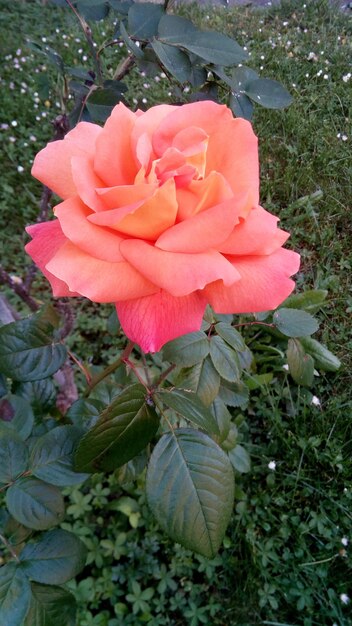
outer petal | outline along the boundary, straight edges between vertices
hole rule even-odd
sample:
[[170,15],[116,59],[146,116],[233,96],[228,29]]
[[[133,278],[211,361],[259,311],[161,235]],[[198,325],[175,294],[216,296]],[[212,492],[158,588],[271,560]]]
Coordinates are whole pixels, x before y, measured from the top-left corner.
[[[155,153],[160,157],[168,147],[172,145],[174,137],[182,130],[193,126],[204,130],[207,135],[215,133],[219,127],[221,128],[226,121],[233,119],[231,112],[225,105],[220,105],[211,101],[203,101],[188,104],[178,107],[163,119],[153,136],[153,146]],[[227,141],[227,136],[223,134],[223,142],[225,136]],[[212,169],[219,170],[216,167]]]
[[178,297],[184,296],[203,288],[208,284],[219,279],[227,285],[231,285],[240,277],[235,267],[220,254],[213,250],[197,254],[188,254],[163,251],[143,241],[135,239],[125,239],[119,247],[124,258],[148,279],[172,295]]
[[66,242],[56,253],[47,265],[48,271],[67,283],[70,289],[95,302],[113,302],[119,300],[126,300],[140,297],[157,292],[158,288],[145,278],[128,263],[124,261],[116,263],[107,262],[93,257],[82,251],[70,242]]
[[290,235],[284,231],[277,228],[278,218],[265,210],[259,206],[250,211],[246,219],[242,220],[240,224],[236,225],[233,231],[227,240],[222,243],[220,247],[220,252],[233,255],[256,255],[269,254],[283,245]]
[[139,168],[136,161],[135,156],[131,143],[131,134],[138,117],[120,102],[113,110],[111,115],[106,122],[97,142],[94,160],[94,169],[97,175],[104,181],[107,186],[124,185],[133,183],[136,174]]
[[209,209],[203,211],[195,215],[189,219],[179,223],[165,231],[154,244],[160,249],[174,252],[195,253],[201,252],[213,248],[218,249],[220,244],[225,241],[233,230],[235,222],[238,222],[238,215],[240,211],[237,208],[235,199],[230,199]]
[[54,297],[58,297],[75,296],[80,294],[70,291],[66,283],[59,279],[46,269],[47,264],[60,248],[64,245],[67,240],[62,231],[58,220],[40,223],[26,227],[26,230],[33,240],[24,247],[26,251],[32,258],[41,271],[50,282],[53,292]]
[[95,211],[99,211],[106,210],[105,204],[97,193],[96,189],[104,187],[103,181],[98,177],[94,171],[93,166],[94,165],[92,157],[73,157],[71,160],[71,165],[72,177],[76,188],[76,192],[85,204]]
[[298,254],[292,251],[281,248],[269,256],[229,257],[239,273],[242,279],[229,287],[225,287],[219,280],[207,286],[203,292],[216,313],[234,313],[257,312],[274,309],[283,302],[294,289],[295,283],[288,278],[299,270],[300,258]]
[[234,193],[240,193],[252,191],[253,195],[252,200],[252,206],[258,205],[259,201],[259,168],[257,139],[249,122],[239,118],[228,120],[227,124],[223,125],[210,137],[208,146],[207,157],[207,163],[206,174],[214,170],[221,173],[226,179],[232,187]]
[[96,142],[102,131],[101,127],[95,124],[84,122],[80,122],[74,129],[67,134],[63,140],[54,141],[47,144],[47,146],[36,155],[32,169],[32,175],[50,188],[57,194],[64,199],[76,194],[76,187],[72,177],[71,166],[71,158],[74,156],[93,156]]
[[116,233],[106,228],[91,223],[87,218],[91,213],[90,209],[84,205],[78,197],[71,198],[56,206],[54,210],[56,216],[59,220],[62,230],[68,239],[83,251],[90,255],[102,260],[112,262],[118,262],[124,260],[119,250],[119,246],[123,238]]
[[158,352],[164,344],[184,334],[195,331],[200,329],[206,304],[206,300],[200,291],[187,296],[175,298],[162,289],[156,294],[139,299],[116,303],[116,310],[123,329],[127,336],[133,341],[139,344],[144,352]]

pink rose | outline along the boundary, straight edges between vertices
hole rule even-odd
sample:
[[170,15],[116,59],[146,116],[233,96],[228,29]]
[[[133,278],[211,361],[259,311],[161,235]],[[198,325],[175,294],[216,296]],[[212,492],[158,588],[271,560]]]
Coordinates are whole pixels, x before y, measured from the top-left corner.
[[27,230],[33,239],[25,248],[50,282],[55,296],[84,296],[95,302],[114,302],[125,334],[147,352],[158,351],[167,341],[200,328],[205,307],[209,303],[217,313],[256,312],[275,308],[293,291],[294,283],[289,277],[299,269],[299,254],[282,248],[289,234],[277,228],[278,219],[259,206],[259,186],[257,140],[249,121],[234,119],[228,107],[207,101],[179,106],[160,105],[143,112],[132,112],[122,104],[116,106],[104,127],[82,121],[62,140],[49,143],[35,158],[32,174],[64,200],[54,208],[55,220],[30,226]]

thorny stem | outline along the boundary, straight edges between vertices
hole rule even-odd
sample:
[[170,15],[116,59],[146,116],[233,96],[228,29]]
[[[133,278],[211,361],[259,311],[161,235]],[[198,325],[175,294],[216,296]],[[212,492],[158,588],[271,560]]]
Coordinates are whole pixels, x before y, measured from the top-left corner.
[[123,359],[123,363],[127,365],[131,369],[138,380],[146,389],[148,393],[149,394],[150,394],[150,390],[147,382],[144,381],[138,372],[138,371],[135,365],[128,358],[124,358],[126,359]]
[[99,56],[94,46],[91,29],[89,25],[83,17],[79,13],[73,5],[70,0],[66,0],[66,2],[76,16],[80,24],[83,31],[92,55],[98,79],[99,86],[103,86],[103,79],[101,66]]
[[32,311],[37,311],[39,308],[39,306],[35,299],[31,297],[25,284],[19,283],[13,280],[13,279],[0,265],[0,284],[6,284],[27,304]]
[[169,374],[170,373],[174,370],[176,366],[175,364],[171,364],[160,376],[157,382],[156,381],[155,387],[157,387],[166,379]]
[[129,54],[128,56],[119,63],[115,71],[113,76],[113,80],[119,81],[120,80],[130,71],[135,64],[135,58],[133,54]]
[[101,372],[95,376],[93,376],[90,382],[88,387],[84,393],[84,397],[88,397],[95,386],[99,384],[103,380],[117,369],[121,364],[121,363],[126,362],[134,347],[134,342],[130,341],[121,355],[117,360],[106,368]]
[[87,384],[90,385],[92,380],[92,377],[88,370],[87,370],[81,362],[71,351],[67,349],[67,353],[68,355],[80,369],[85,377]]
[[152,394],[152,399],[155,405],[158,409],[160,413],[167,423],[168,426],[173,435],[174,433],[174,429],[170,421],[167,416],[166,416],[164,411],[158,400],[155,396],[156,395]]
[[14,559],[15,559],[18,564],[20,561],[16,553],[11,545],[1,533],[0,535],[0,539],[3,543],[7,549],[11,554]]

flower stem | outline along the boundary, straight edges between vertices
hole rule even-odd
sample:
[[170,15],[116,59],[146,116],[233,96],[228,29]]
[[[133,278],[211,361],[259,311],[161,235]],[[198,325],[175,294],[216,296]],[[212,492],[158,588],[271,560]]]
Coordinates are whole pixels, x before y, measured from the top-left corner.
[[93,389],[97,385],[108,376],[114,372],[121,364],[127,360],[133,349],[134,343],[130,341],[121,355],[118,359],[107,367],[101,372],[95,376],[92,377],[88,386],[84,393],[84,397],[88,397]]

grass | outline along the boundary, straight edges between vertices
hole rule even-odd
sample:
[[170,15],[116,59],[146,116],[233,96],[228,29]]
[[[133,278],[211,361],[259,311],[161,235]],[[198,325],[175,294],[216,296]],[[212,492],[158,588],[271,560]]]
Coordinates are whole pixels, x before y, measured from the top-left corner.
[[[90,538],[94,593],[85,592],[89,575],[78,584],[81,601],[80,626],[104,624],[104,611],[112,615],[114,603],[122,602],[123,594],[139,594],[136,585],[132,589],[128,575],[144,588],[155,587],[155,571],[162,576],[161,562],[177,585],[178,609],[172,602],[175,591],[164,592],[164,608],[157,613],[157,594],[149,601],[152,614],[162,616],[164,624],[242,626],[269,624],[280,626],[348,626],[352,621],[351,603],[343,604],[341,593],[352,597],[350,548],[345,539],[352,538],[351,336],[348,317],[352,310],[350,234],[351,129],[350,22],[323,0],[316,2],[283,1],[282,6],[261,12],[245,9],[200,9],[196,4],[179,9],[204,26],[229,33],[251,52],[250,65],[267,77],[281,80],[296,98],[290,108],[283,112],[255,109],[254,126],[260,140],[262,205],[280,217],[283,227],[291,232],[291,246],[302,253],[302,265],[297,282],[300,290],[316,287],[330,290],[327,305],[321,314],[320,338],[342,359],[343,369],[336,375],[322,376],[314,389],[322,406],[313,406],[302,390],[291,391],[287,381],[254,394],[240,432],[252,455],[252,473],[238,477],[237,507],[220,560],[209,566],[211,572],[199,574],[200,561],[166,543],[155,527],[150,535],[141,521],[139,528],[121,524],[116,530],[110,517],[98,535],[107,540],[127,531],[130,549],[135,554],[134,569],[122,560],[119,583],[122,595],[109,603],[102,589],[118,565],[108,555],[96,564],[98,513],[78,510],[77,529]],[[55,70],[26,47],[25,37],[38,41],[44,36],[52,47],[62,52],[68,64],[85,65],[86,46],[73,18],[65,11],[35,2],[21,3],[21,11],[11,3],[0,0],[2,50],[5,60],[1,76],[0,107],[2,112],[0,138],[3,150],[0,225],[4,234],[1,253],[3,266],[14,276],[22,277],[29,263],[23,251],[25,225],[36,220],[41,186],[30,178],[30,165],[35,153],[52,137],[51,120],[59,111],[54,93],[44,93],[43,75],[55,76]],[[79,303],[77,327],[72,339],[74,349],[84,357],[109,358],[111,352],[106,320],[111,308]],[[143,78],[135,69],[129,79],[132,107],[138,102],[148,106],[174,97],[166,79]],[[34,283],[34,296],[47,301],[48,288],[39,275]],[[129,613],[116,624],[141,624],[141,613],[133,617],[132,604],[124,600]],[[113,68],[122,52],[109,48],[106,63]],[[112,25],[96,25],[97,39],[102,39]],[[138,490],[129,494],[138,501],[144,516],[148,516]],[[157,563],[144,561],[154,544]],[[23,310],[23,305],[11,295],[13,305]],[[220,605],[213,616],[211,602]],[[268,468],[269,461],[275,461],[275,470]]]

